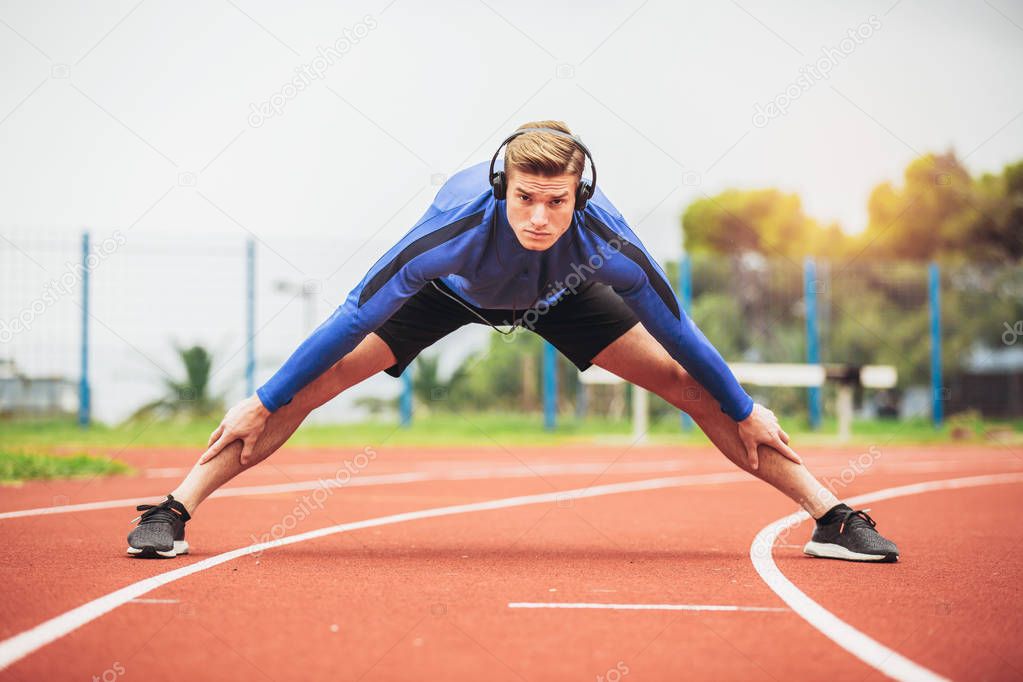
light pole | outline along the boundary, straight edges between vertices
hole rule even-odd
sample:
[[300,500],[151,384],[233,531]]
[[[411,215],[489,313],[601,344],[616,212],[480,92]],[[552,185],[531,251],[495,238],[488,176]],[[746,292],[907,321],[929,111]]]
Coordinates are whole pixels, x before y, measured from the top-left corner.
[[302,297],[303,307],[304,332],[308,334],[315,328],[315,298],[320,295],[322,287],[319,280],[310,279],[300,283],[284,280],[275,280],[274,285],[275,291]]

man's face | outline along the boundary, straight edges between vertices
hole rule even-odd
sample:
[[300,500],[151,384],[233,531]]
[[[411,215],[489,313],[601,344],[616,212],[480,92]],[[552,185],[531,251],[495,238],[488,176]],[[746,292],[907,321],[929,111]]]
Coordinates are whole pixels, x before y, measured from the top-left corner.
[[509,185],[506,197],[507,218],[516,236],[523,247],[530,250],[542,251],[550,248],[569,227],[573,216],[576,188],[578,180],[574,174],[566,174],[550,177],[512,170],[509,175]]

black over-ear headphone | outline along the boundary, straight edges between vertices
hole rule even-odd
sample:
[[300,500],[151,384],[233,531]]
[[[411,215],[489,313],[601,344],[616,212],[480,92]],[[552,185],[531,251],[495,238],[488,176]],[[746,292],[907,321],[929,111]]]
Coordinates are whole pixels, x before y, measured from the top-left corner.
[[597,177],[595,165],[592,155],[587,148],[577,136],[552,128],[537,127],[517,130],[506,138],[496,150],[491,161],[488,175],[495,200],[505,200],[508,188],[506,172],[502,171],[494,172],[495,164],[502,148],[514,139],[521,135],[533,132],[543,132],[572,141],[584,154],[590,161],[591,174],[592,178],[588,180],[580,178],[576,193],[574,210],[578,211],[585,209],[587,202],[593,195]]

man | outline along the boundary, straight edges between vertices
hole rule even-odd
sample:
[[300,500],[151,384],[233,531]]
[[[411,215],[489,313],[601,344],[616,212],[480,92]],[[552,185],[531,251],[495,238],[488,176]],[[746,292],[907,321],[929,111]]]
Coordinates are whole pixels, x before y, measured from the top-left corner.
[[[897,546],[877,533],[868,514],[842,504],[807,471],[772,412],[753,402],[707,339],[682,310],[664,274],[596,183],[596,169],[588,149],[558,120],[526,123],[500,145],[490,162],[461,171],[446,182],[421,220],[374,265],[334,314],[318,327],[255,395],[233,407],[210,437],[207,449],[180,485],[159,505],[141,505],[140,523],[128,537],[130,555],[172,557],[187,550],[183,527],[197,506],[215,489],[276,451],[314,408],[381,370],[397,377],[421,350],[470,321],[526,327],[548,340],[582,370],[594,363],[658,395],[689,414],[729,460],[794,499],[818,522],[805,552],[813,556],[887,563],[898,560]],[[590,160],[591,180],[582,179],[586,157]],[[503,169],[494,170],[501,150],[506,147]]]

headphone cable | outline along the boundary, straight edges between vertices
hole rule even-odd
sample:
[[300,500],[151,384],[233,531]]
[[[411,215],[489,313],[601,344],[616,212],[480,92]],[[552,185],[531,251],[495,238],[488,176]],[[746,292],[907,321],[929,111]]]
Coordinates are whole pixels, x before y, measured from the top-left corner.
[[[458,303],[463,307],[485,323],[492,327],[494,330],[503,335],[510,335],[514,333],[516,328],[522,326],[514,319],[517,315],[517,308],[512,309],[513,314],[512,316],[513,320],[511,325],[511,329],[507,331],[501,329],[492,323],[459,298],[449,293],[440,287],[435,280],[430,280],[430,282],[436,290]],[[528,306],[527,310],[533,306]]]

